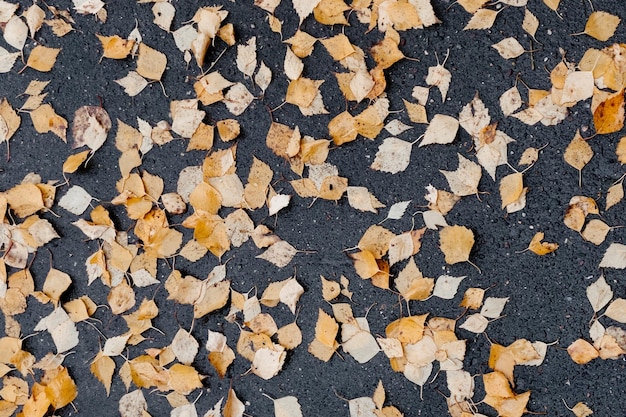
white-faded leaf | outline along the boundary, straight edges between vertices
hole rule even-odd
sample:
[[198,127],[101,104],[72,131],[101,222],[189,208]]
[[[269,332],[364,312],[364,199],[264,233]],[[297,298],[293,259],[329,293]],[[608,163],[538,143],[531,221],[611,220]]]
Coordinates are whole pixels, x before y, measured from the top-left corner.
[[62,198],[58,202],[59,206],[76,215],[80,215],[86,210],[90,203],[92,199],[91,195],[85,190],[79,186],[72,186]]
[[508,297],[502,298],[492,297],[488,297],[484,302],[480,314],[488,318],[498,318],[500,317],[505,305],[509,299]]
[[467,276],[455,277],[445,275],[441,275],[437,280],[432,295],[444,299],[452,299],[456,295],[459,286],[461,282]]
[[604,255],[600,263],[599,267],[604,268],[609,268],[622,269],[626,268],[626,245],[621,244],[617,243],[612,243],[607,250]]
[[599,279],[587,287],[586,291],[587,297],[594,311],[597,312],[607,305],[613,297],[613,292],[611,288],[607,283],[603,275],[601,275]]
[[178,361],[186,365],[191,365],[198,352],[199,344],[195,338],[187,331],[182,328],[178,330],[171,343],[171,347]]
[[275,265],[280,268],[284,267],[289,264],[298,251],[292,245],[285,241],[281,240],[273,244],[262,254],[257,256],[256,258],[263,259]]
[[391,136],[390,138],[386,138],[379,148],[374,161],[371,166],[372,169],[393,174],[403,171],[407,168],[410,162],[412,143]]

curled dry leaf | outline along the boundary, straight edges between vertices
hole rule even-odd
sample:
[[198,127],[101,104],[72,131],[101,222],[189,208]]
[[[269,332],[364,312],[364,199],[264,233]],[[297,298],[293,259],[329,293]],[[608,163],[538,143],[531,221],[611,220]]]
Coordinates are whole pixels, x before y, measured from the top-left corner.
[[557,243],[553,243],[541,242],[544,237],[544,232],[537,232],[533,237],[527,249],[536,254],[541,256],[546,254],[551,253],[557,250],[559,246]]

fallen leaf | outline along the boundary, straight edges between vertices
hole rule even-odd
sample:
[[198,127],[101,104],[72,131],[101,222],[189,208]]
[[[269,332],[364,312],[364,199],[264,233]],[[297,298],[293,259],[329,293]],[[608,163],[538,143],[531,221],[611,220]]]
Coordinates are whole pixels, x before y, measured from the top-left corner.
[[297,398],[293,396],[287,396],[273,400],[275,417],[301,417],[303,416],[300,405]]
[[4,30],[4,38],[5,42],[16,49],[21,50],[23,49],[28,36],[28,32],[29,30],[27,25],[19,16],[13,15],[6,23]]
[[625,114],[624,105],[624,89],[621,90],[600,103],[593,113],[594,124],[597,134],[603,134],[613,133],[622,129],[624,125]]
[[139,50],[137,62],[137,68],[136,72],[141,76],[150,80],[159,81],[161,78],[167,66],[167,56],[161,52],[148,46],[143,42],[139,44]]
[[393,137],[386,138],[380,146],[374,161],[371,165],[372,169],[393,174],[404,171],[408,166],[410,162],[412,143]]
[[454,277],[446,275],[441,275],[443,276],[438,277],[434,287],[432,295],[444,299],[453,299],[457,292],[460,284],[465,277],[466,276],[458,277]]
[[605,211],[612,207],[618,203],[622,200],[624,196],[624,192],[623,183],[619,182],[619,183],[615,184],[608,189],[606,197],[606,206]]
[[526,31],[536,42],[536,32],[539,27],[539,20],[530,10],[526,8],[522,25],[523,30]]
[[500,298],[496,297],[488,297],[484,302],[480,314],[485,317],[495,319],[500,317],[505,305],[508,302],[509,298],[507,297]]
[[626,299],[616,298],[610,303],[605,311],[604,315],[608,317],[621,323],[626,323]]
[[271,245],[263,254],[257,256],[256,258],[263,259],[275,265],[280,268],[282,268],[289,264],[298,251],[294,247],[284,240],[281,240]]
[[425,80],[427,84],[433,86],[437,86],[441,94],[442,98],[442,102],[445,102],[447,94],[451,81],[452,74],[444,67],[445,61],[443,63],[433,67],[429,67],[427,76]]
[[458,131],[459,123],[456,119],[450,116],[440,114],[436,114],[431,121],[425,133],[422,141],[420,142],[419,147],[431,144],[448,144],[453,142],[456,137]]
[[557,250],[559,246],[557,243],[553,243],[541,242],[544,237],[544,232],[537,232],[533,237],[527,249],[536,254],[541,256],[546,254],[551,253]]
[[579,402],[570,410],[575,414],[576,417],[587,417],[594,413],[593,412],[585,403]]
[[608,248],[605,253],[600,263],[599,267],[604,268],[609,268],[622,269],[626,268],[626,245],[621,244],[617,243],[612,243]]
[[570,356],[574,362],[581,365],[585,364],[598,357],[599,355],[598,351],[588,342],[583,339],[578,339],[574,342],[568,346],[567,351]]
[[491,46],[499,53],[502,58],[507,59],[511,59],[516,58],[523,54],[525,51],[522,45],[513,37],[508,37],[497,43]]
[[91,202],[92,198],[90,194],[80,186],[72,186],[64,196],[58,202],[59,206],[76,215],[81,215],[87,208]]
[[172,4],[165,2],[160,3],[155,3],[152,10],[154,17],[153,23],[169,33],[171,25],[174,18],[176,9]]
[[611,229],[608,225],[600,220],[596,219],[591,219],[587,224],[581,234],[584,239],[595,244],[595,245],[599,245],[603,243],[608,233]]
[[452,264],[469,261],[469,256],[474,243],[474,235],[471,230],[463,226],[446,226],[440,232],[440,248],[445,256],[445,260],[447,264]]
[[498,11],[487,9],[483,9],[481,8],[474,12],[471,19],[463,29],[464,30],[481,30],[488,29],[492,27],[498,14]]
[[588,18],[585,28],[584,33],[600,41],[606,41],[613,36],[621,20],[619,17],[603,11],[594,11]]
[[613,297],[613,292],[611,288],[607,283],[603,275],[601,275],[599,279],[594,282],[587,287],[586,292],[587,297],[595,313],[599,311],[610,302]]
[[36,131],[39,133],[45,133],[52,132],[65,142],[66,142],[66,131],[68,127],[67,121],[62,117],[57,114],[50,104],[45,104],[30,112],[30,116]]
[[106,140],[108,133],[112,126],[111,120],[107,112],[102,107],[90,106],[83,106],[76,110],[74,114],[74,119],[72,125],[72,135],[74,139],[73,148],[78,148],[86,145],[94,152],[100,148]]
[[480,166],[473,162],[465,158],[460,154],[458,154],[459,165],[456,171],[449,171],[439,170],[446,178],[452,192],[458,196],[465,196],[475,194],[479,191],[477,189],[482,173]]
[[257,46],[256,45],[256,37],[252,36],[246,43],[242,45],[237,45],[237,54],[236,63],[237,67],[245,76],[250,77],[252,76],[257,66],[256,53]]

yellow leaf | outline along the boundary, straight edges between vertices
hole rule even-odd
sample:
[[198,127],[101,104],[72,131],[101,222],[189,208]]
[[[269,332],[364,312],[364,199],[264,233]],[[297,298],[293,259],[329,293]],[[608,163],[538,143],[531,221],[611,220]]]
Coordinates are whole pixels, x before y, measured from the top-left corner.
[[584,33],[592,37],[601,41],[606,41],[613,36],[621,20],[619,17],[603,11],[594,11],[589,17],[585,27]]
[[162,76],[167,64],[167,56],[161,52],[150,47],[143,43],[140,43],[137,64],[137,73],[145,78],[152,80],[159,81]]
[[591,219],[587,224],[581,234],[584,239],[597,245],[602,244],[611,228],[605,223],[600,220],[596,219]]
[[545,255],[554,252],[559,246],[558,244],[554,243],[540,242],[544,237],[544,232],[537,232],[533,237],[527,249],[538,255]]
[[474,243],[474,235],[471,230],[463,226],[446,226],[440,232],[440,250],[444,253],[446,263],[452,264],[469,261],[469,256]]
[[46,384],[45,388],[45,392],[51,405],[56,409],[59,409],[67,405],[77,397],[77,387],[73,380],[69,375],[67,368],[62,368],[62,370],[57,373],[55,377]]
[[570,410],[575,414],[576,417],[587,417],[594,413],[593,412],[585,403],[579,402]]
[[313,10],[315,20],[324,25],[329,25],[342,24],[346,25],[349,23],[343,13],[351,9],[348,5],[345,4],[343,0],[321,0],[317,6]]
[[487,9],[478,9],[472,16],[472,17],[463,30],[477,30],[488,29],[492,27],[499,12],[493,10]]
[[230,347],[226,346],[223,351],[219,352],[210,352],[208,356],[208,360],[215,369],[221,379],[224,377],[230,364],[234,361],[235,357],[234,351]]
[[83,163],[89,157],[90,149],[82,152],[69,156],[63,164],[62,171],[65,173],[74,173]]
[[606,197],[606,206],[605,210],[607,210],[611,207],[618,203],[623,199],[624,195],[624,190],[623,183],[619,182],[608,189]]
[[544,2],[551,10],[556,11],[559,5],[561,0],[543,0]]
[[9,206],[15,213],[19,217],[23,218],[31,215],[44,208],[45,208],[42,194],[39,188],[35,184],[29,183],[26,183],[17,185],[6,192],[5,195],[6,200]]
[[303,77],[291,81],[288,87],[285,100],[288,103],[303,107],[309,107],[313,102],[319,90],[320,85],[323,83],[323,80],[313,80]]
[[329,53],[334,60],[339,61],[345,58],[355,52],[354,46],[350,42],[347,36],[343,34],[339,34],[339,35],[321,40],[322,43]]
[[109,395],[112,381],[112,377],[115,370],[115,362],[111,357],[102,355],[101,352],[96,356],[90,367],[91,372],[104,386],[108,397]]
[[318,318],[315,329],[315,337],[319,342],[328,347],[334,348],[336,342],[335,340],[339,328],[338,324],[333,317],[329,315],[321,309],[318,309]]
[[465,293],[462,301],[459,305],[462,307],[475,310],[480,308],[482,304],[484,296],[485,290],[480,288],[468,288]]
[[110,36],[104,36],[96,34],[102,45],[103,49],[103,57],[107,58],[116,59],[123,59],[127,57],[131,52],[135,44],[135,40],[125,39],[122,38],[118,35]]
[[620,139],[616,148],[616,154],[620,163],[625,165],[626,161],[626,136],[625,136],[621,138]]
[[597,134],[603,134],[613,133],[622,129],[624,125],[625,114],[624,105],[624,95],[625,91],[623,88],[622,90],[609,97],[609,98],[600,103],[593,113],[594,124]]
[[392,66],[392,65],[405,57],[398,47],[398,42],[391,36],[389,36],[390,31],[388,31],[384,39],[375,45],[370,50],[372,57],[380,68],[386,69]]
[[598,351],[588,342],[583,339],[578,339],[570,345],[567,349],[568,353],[574,362],[578,364],[585,364],[599,356]]
[[366,250],[348,255],[353,259],[355,268],[357,273],[361,278],[366,279],[370,278],[378,272],[378,267],[376,259],[372,253]]
[[67,120],[57,114],[50,104],[45,104],[30,112],[30,116],[36,131],[39,133],[45,133],[52,132],[65,142],[66,142],[66,131],[68,127],[68,123]]
[[416,123],[427,124],[428,122],[425,106],[418,103],[412,103],[408,101],[403,100],[407,113],[411,122]]
[[501,198],[502,202],[501,207],[503,209],[510,204],[518,200],[521,195],[523,191],[523,177],[522,173],[514,173],[502,178],[499,186],[500,190]]
[[398,339],[403,344],[412,344],[416,343],[422,339],[424,335],[425,321],[428,315],[427,313],[423,315],[403,317],[394,321],[385,327],[386,338]]
[[467,13],[473,14],[485,5],[488,1],[489,0],[459,0],[458,3],[464,8]]
[[278,329],[277,334],[277,338],[280,345],[287,349],[294,349],[301,344],[302,340],[302,334],[300,329],[295,322],[293,322]]
[[336,116],[329,122],[328,126],[329,134],[336,146],[339,146],[347,142],[354,141],[357,137],[358,133],[355,118],[346,111]]
[[42,72],[50,72],[55,63],[60,50],[62,49],[50,48],[39,45],[32,50],[27,62],[26,66]]
[[186,395],[190,394],[194,389],[202,388],[202,378],[192,366],[191,366],[178,363],[171,366],[168,371],[169,379],[169,387],[175,391]]

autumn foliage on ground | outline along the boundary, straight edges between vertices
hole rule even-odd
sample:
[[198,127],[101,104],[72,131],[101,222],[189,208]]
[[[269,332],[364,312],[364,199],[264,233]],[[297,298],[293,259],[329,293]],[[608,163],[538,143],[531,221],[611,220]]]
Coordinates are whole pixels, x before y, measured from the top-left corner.
[[[153,395],[166,396],[173,416],[243,416],[250,402],[272,400],[276,417],[301,416],[302,398],[237,391],[241,377],[268,381],[297,363],[289,359],[298,351],[307,351],[325,371],[336,361],[350,360],[358,367],[383,354],[391,371],[401,374],[422,393],[437,378],[446,380],[441,399],[452,417],[495,415],[513,417],[527,413],[532,391],[515,388],[517,367],[539,367],[558,341],[517,339],[506,346],[488,339],[489,324],[506,318],[510,297],[490,295],[490,287],[465,285],[467,276],[449,275],[450,265],[468,264],[472,275],[481,275],[481,265],[473,256],[480,234],[475,225],[455,224],[448,215],[462,200],[480,200],[485,179],[499,199],[502,217],[522,212],[534,191],[524,183],[546,146],[527,146],[512,158],[508,145],[525,139],[511,136],[498,125],[500,115],[524,126],[565,124],[574,107],[585,102],[594,126],[570,138],[563,150],[563,169],[577,169],[580,188],[594,152],[589,142],[623,130],[626,45],[612,42],[621,18],[606,11],[593,11],[579,34],[599,41],[600,47],[588,49],[577,63],[563,58],[543,74],[549,89],[527,87],[522,76],[499,92],[499,108],[488,108],[479,91],[458,110],[446,107],[451,85],[458,82],[448,68],[457,51],[440,50],[434,59],[404,55],[403,34],[439,26],[447,15],[428,0],[294,0],[286,6],[279,0],[256,0],[248,5],[267,18],[254,24],[268,26],[277,37],[274,45],[260,45],[257,37],[239,38],[239,21],[230,18],[229,3],[193,8],[190,21],[174,25],[175,15],[191,5],[139,0],[152,10],[153,22],[140,22],[127,34],[107,31],[107,5],[99,0],[74,0],[70,9],[47,4],[20,5],[1,0],[0,17],[4,47],[0,47],[0,73],[24,73],[29,81],[20,96],[0,98],[0,142],[7,150],[6,170],[11,170],[11,148],[29,124],[43,140],[68,149],[56,178],[42,178],[33,165],[19,182],[0,185],[0,307],[5,319],[0,345],[0,416],[40,417],[64,412],[87,388],[76,384],[65,356],[87,349],[80,333],[97,330],[100,344],[90,346],[89,369],[102,394],[112,395],[112,386],[122,384],[125,393],[116,398],[122,417],[166,415],[151,406]],[[169,117],[161,120],[111,118],[105,101],[66,109],[57,105],[49,86],[66,37],[77,36],[75,25],[82,18],[98,24],[98,33],[81,33],[95,42],[101,65],[131,65],[123,77],[100,80],[139,103],[146,88],[159,89]],[[308,207],[314,204],[340,205],[351,213],[379,215],[344,252],[353,269],[336,277],[320,268],[313,283],[300,275],[298,261],[314,253],[281,236],[280,217],[294,206]],[[356,141],[375,141],[376,153],[363,168],[392,177],[417,163],[423,147],[446,147],[463,140],[470,145],[452,159],[452,170],[440,166],[424,175],[440,176],[436,183],[396,201],[345,174],[348,165],[330,163],[332,154]],[[626,330],[610,321],[626,324],[626,299],[615,296],[612,287],[600,272],[587,287],[590,332],[564,348],[575,363],[583,365],[595,359],[617,359],[626,353]],[[460,0],[451,5],[467,12],[466,32],[487,31],[508,13],[522,12],[526,40],[506,37],[491,46],[505,62],[532,56],[541,23],[532,11],[543,7],[558,15],[560,0],[502,0],[494,5],[482,0]],[[595,195],[572,195],[559,220],[586,243],[602,245],[620,225],[608,225],[601,214],[622,202],[624,176],[604,191],[602,206]],[[46,276],[32,276],[31,264],[36,256],[47,256],[50,242],[74,239],[90,246],[79,277],[55,268],[52,251]],[[350,416],[402,417],[404,404],[390,404],[382,380],[372,374],[376,389],[356,398],[344,398]],[[168,184],[164,174],[143,168],[145,157],[181,140],[196,162],[175,174],[177,181]],[[244,287],[229,275],[228,261],[247,252],[288,276]],[[89,175],[94,154],[114,147],[118,173],[111,199],[103,199],[98,189],[81,184],[81,174]],[[363,285],[396,297],[395,315],[380,329],[371,329],[367,310],[353,308]],[[427,75],[402,96],[402,109],[391,109],[389,69],[402,60],[423,68]],[[30,332],[47,332],[56,350],[39,357],[29,351],[22,325],[34,302],[49,307]],[[549,230],[539,230],[521,244],[515,256],[551,257],[560,247]],[[171,62],[185,62],[190,87],[186,97],[169,97],[166,78]],[[196,407],[197,398],[215,379],[231,379],[227,395],[209,409]],[[444,274],[427,276],[417,255],[427,241],[444,256]],[[245,131],[241,118],[256,103],[263,103],[272,122],[266,131]],[[613,241],[597,264],[601,268],[626,269],[626,246]],[[192,318],[176,330],[154,328],[153,320],[175,306]],[[307,68],[314,53],[328,55],[340,70],[313,80]],[[491,347],[481,354],[486,365],[478,376],[464,358],[479,336],[487,338]],[[143,39],[141,25],[156,25],[179,49],[166,55],[157,42]],[[260,141],[280,163],[239,151],[241,141]],[[434,315],[420,304],[434,298],[464,314]],[[303,119],[317,117],[324,122],[324,137],[314,137],[299,125]],[[307,32],[302,23],[313,20],[334,30],[332,37]],[[345,34],[345,24],[378,38],[371,45]],[[96,313],[122,319],[122,330],[113,335]],[[192,265],[208,258],[212,263],[210,270],[177,268],[177,260]],[[261,56],[269,49],[281,58],[281,68],[267,66]],[[314,310],[299,302],[304,293],[318,287]],[[613,150],[620,164],[626,163],[626,136]],[[282,106],[297,108],[296,119],[274,118]],[[45,45],[31,41],[39,31],[51,31],[54,40]],[[283,30],[282,12],[297,16],[298,27]],[[315,316],[313,328],[303,330],[297,320],[302,315]],[[569,410],[578,417],[592,412],[582,401]],[[398,230],[388,223],[412,217],[412,227]],[[327,102],[346,101],[345,111],[330,113]],[[220,325],[202,327],[202,344],[195,334],[209,316]],[[283,100],[272,108],[263,101],[270,92]],[[240,376],[233,373],[234,362],[244,362],[248,371]],[[322,85],[333,85],[334,97],[324,97]],[[442,102],[445,113],[433,113],[432,101]],[[58,233],[60,222],[71,224],[72,233]],[[236,67],[237,80],[221,70],[226,66]],[[87,292],[76,295],[72,289],[85,282]],[[218,120],[212,116],[218,107],[229,115]],[[158,290],[167,294],[165,302],[155,301]],[[225,327],[237,332],[237,339],[227,338]],[[221,57],[225,51],[234,51],[230,63]],[[106,306],[93,301],[104,291]],[[239,168],[241,160],[250,168],[244,176]],[[131,226],[120,228],[120,217]]]

